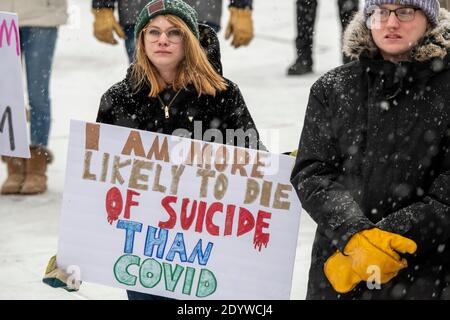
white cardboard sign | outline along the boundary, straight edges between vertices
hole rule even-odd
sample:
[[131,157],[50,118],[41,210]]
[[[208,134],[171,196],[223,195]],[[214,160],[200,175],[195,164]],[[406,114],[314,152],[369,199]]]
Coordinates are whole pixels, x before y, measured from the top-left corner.
[[294,161],[293,157],[160,134],[107,125],[72,121],[71,126],[58,251],[58,266],[69,271],[76,270],[82,281],[93,282],[115,287],[179,299],[289,299],[296,251],[301,208],[298,198],[289,180]]
[[17,14],[5,12],[0,12],[0,155],[29,158],[30,156],[23,91],[21,64],[19,29]]

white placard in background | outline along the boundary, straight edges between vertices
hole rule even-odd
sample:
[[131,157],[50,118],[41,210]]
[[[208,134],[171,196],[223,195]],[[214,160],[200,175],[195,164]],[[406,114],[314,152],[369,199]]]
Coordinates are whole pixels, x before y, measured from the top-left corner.
[[19,30],[17,15],[13,13],[4,12],[0,12],[0,155],[29,158],[30,156],[23,91],[21,60]]

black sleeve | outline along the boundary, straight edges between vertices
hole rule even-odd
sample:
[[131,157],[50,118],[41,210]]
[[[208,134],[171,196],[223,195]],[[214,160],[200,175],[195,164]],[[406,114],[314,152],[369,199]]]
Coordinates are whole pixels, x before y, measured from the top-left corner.
[[108,8],[115,8],[115,4],[117,0],[93,0],[92,3],[92,7],[93,9]]
[[226,141],[226,144],[260,150],[267,151],[266,147],[263,144],[260,139],[259,133],[244,100],[240,90],[237,85],[229,81],[226,96],[227,94],[223,117],[228,128],[235,128],[235,130],[242,130],[246,137],[244,142],[238,140],[240,139],[233,138],[233,140]]
[[317,230],[331,241],[341,252],[351,236],[360,231],[376,227],[364,214],[349,191],[340,182],[342,159],[336,137],[332,129],[331,121],[333,114],[324,97],[325,87],[316,83],[311,90],[304,123],[295,164],[291,177],[291,181],[299,197],[302,206],[318,225]]
[[230,0],[229,8],[230,7],[243,8],[247,8],[252,9],[252,0]]
[[99,109],[98,112],[96,122],[101,123],[110,124],[114,124],[114,109],[115,111],[113,100],[114,102],[114,100],[109,90],[102,96],[100,103]]
[[448,129],[440,151],[442,155],[440,167],[436,171],[436,176],[428,190],[426,190],[424,196],[420,202],[414,203],[391,214],[379,222],[377,225],[380,229],[400,234],[413,240],[417,243],[419,254],[424,253],[437,248],[438,245],[446,241],[450,238],[450,129]]

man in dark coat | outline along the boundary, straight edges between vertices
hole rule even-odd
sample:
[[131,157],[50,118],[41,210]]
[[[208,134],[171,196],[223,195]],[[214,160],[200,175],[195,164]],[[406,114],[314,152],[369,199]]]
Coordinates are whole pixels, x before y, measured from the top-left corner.
[[[393,5],[394,1],[366,0],[365,12],[356,16],[347,29],[344,39],[344,49],[348,55],[359,60],[333,70],[323,76],[312,86],[297,157],[291,180],[297,191],[303,207],[318,224],[312,252],[307,299],[450,299],[450,107],[450,58],[448,54],[450,45],[450,14],[445,10],[439,11],[438,1],[409,0],[402,2],[403,6]],[[405,255],[407,262],[394,254],[393,260],[404,266],[389,276],[392,280],[374,288],[363,281],[354,282],[347,293],[337,292],[330,281],[327,264],[339,255],[340,262],[332,264],[342,272],[349,269],[348,279],[336,277],[339,281],[359,278],[354,266],[361,262],[354,259],[355,250],[348,252],[348,246],[356,237],[367,242],[372,239],[360,236],[373,231],[378,232],[383,245],[392,245],[385,236],[402,236],[412,240],[418,245],[415,255]],[[429,28],[402,61],[391,61],[375,42],[366,20],[371,18],[367,11],[372,5],[381,5],[382,9],[374,14],[389,24],[389,31],[382,40],[391,45],[402,41],[402,28],[409,23],[404,21],[426,15]],[[410,9],[394,10],[405,6]]]

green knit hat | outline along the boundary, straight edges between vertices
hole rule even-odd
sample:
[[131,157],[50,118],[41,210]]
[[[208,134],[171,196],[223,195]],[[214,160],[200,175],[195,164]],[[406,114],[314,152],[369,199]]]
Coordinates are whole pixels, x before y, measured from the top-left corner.
[[199,31],[197,17],[197,12],[188,4],[181,0],[153,0],[146,5],[142,10],[139,15],[135,27],[135,42],[137,42],[138,36],[140,32],[147,24],[151,19],[159,15],[171,14],[176,16],[180,18],[184,21],[195,36],[199,39]]

